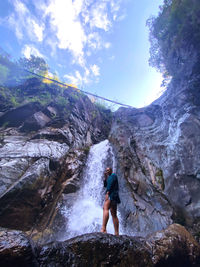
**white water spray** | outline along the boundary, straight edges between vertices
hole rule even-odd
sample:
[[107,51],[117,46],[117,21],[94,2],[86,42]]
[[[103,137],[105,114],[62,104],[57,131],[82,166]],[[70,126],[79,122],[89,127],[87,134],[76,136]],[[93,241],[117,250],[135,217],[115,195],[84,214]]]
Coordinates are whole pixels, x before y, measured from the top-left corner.
[[[115,163],[112,148],[107,140],[91,147],[87,161],[83,179],[83,184],[82,189],[80,189],[78,197],[71,209],[67,211],[64,211],[65,215],[68,220],[66,230],[68,238],[87,233],[95,232],[99,232],[101,228],[103,215],[103,203],[105,195],[105,190],[103,187],[103,176],[107,161],[114,169],[115,167]],[[107,227],[107,233],[114,233],[114,230],[112,222],[111,215]]]

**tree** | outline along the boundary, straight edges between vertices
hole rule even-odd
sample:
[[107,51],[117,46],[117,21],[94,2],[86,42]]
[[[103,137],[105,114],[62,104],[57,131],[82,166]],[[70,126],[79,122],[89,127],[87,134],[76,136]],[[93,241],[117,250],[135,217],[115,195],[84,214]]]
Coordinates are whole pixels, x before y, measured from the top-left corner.
[[34,56],[32,54],[30,58],[26,58],[24,57],[19,59],[18,61],[18,65],[19,67],[36,73],[41,75],[45,74],[48,70],[49,68],[47,64],[43,58]]
[[163,5],[160,8],[160,12],[158,17],[152,17],[146,22],[150,29],[150,39],[151,45],[150,54],[150,58],[149,62],[151,66],[155,67],[161,72],[174,77],[183,73],[183,69],[185,69],[190,64],[192,59],[194,62],[193,69],[198,69],[197,66],[199,66],[200,58],[199,48],[200,46],[200,7],[199,0],[165,0]]

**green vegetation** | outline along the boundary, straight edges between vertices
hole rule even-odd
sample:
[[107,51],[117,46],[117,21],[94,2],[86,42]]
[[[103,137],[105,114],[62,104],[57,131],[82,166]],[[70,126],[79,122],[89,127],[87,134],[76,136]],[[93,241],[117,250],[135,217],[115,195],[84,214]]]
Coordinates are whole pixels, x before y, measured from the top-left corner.
[[88,146],[90,145],[86,146],[83,148],[83,150],[87,156],[90,150],[90,146]]
[[21,103],[36,102],[40,103],[44,107],[48,105],[52,102],[56,103],[62,109],[64,114],[68,115],[69,111],[69,101],[73,106],[73,103],[77,102],[82,95],[77,88],[71,87],[68,89],[69,86],[65,85],[59,85],[52,82],[43,78],[39,78],[23,70],[25,69],[43,76],[55,79],[55,80],[59,81],[59,79],[55,74],[52,78],[49,72],[49,68],[47,64],[43,58],[33,56],[33,55],[29,58],[20,58],[18,61],[14,62],[11,60],[9,55],[0,49],[0,93],[1,101],[9,104],[14,107],[18,107]]
[[58,96],[56,99],[56,103],[62,107],[64,107],[64,108],[69,104],[69,100],[66,98],[62,96]]
[[71,94],[71,96],[75,101],[79,99],[80,97],[78,93],[73,93],[75,94]]
[[[1,103],[7,103],[4,105],[9,105],[12,107],[16,107],[22,104],[32,102],[36,102],[40,103],[44,108],[51,103],[57,104],[62,112],[64,116],[68,117],[70,115],[71,109],[78,101],[82,101],[86,97],[79,89],[72,85],[64,84],[59,84],[47,79],[33,75],[25,70],[27,70],[48,78],[61,82],[56,74],[52,75],[49,71],[49,67],[43,58],[33,56],[32,54],[30,58],[21,58],[17,61],[13,62],[8,54],[4,52],[0,49],[0,97]],[[107,115],[107,110],[109,107],[105,101],[99,101],[94,103],[98,109],[102,113],[106,113],[105,118]],[[92,115],[95,119],[99,113],[96,111],[94,111]]]
[[24,68],[25,69],[41,75],[45,75],[49,68],[47,64],[43,58],[38,57],[31,55],[31,57],[29,58],[20,58],[17,63],[17,64],[20,68]]
[[93,110],[91,113],[92,119],[94,120],[98,115],[98,114],[97,110]]
[[101,110],[111,109],[111,106],[108,104],[109,103],[101,99],[98,99],[97,101],[96,99],[94,103],[97,108]]
[[200,65],[199,61],[200,61],[199,51],[200,43],[200,21],[199,17],[200,11],[200,7],[199,0],[164,0],[164,3],[160,9],[158,17],[153,17],[146,22],[150,29],[150,38],[151,46],[150,55],[151,53],[150,61],[150,65],[155,67],[162,72],[165,78],[170,77],[176,77],[180,74],[179,71],[187,65],[191,60],[191,56],[196,54],[193,70],[199,70]]
[[156,181],[159,185],[160,189],[163,190],[165,189],[165,185],[164,180],[163,173],[162,169],[158,169],[155,174],[156,180]]
[[18,104],[17,100],[15,96],[11,96],[10,100],[14,107],[15,107],[19,106],[19,102]]

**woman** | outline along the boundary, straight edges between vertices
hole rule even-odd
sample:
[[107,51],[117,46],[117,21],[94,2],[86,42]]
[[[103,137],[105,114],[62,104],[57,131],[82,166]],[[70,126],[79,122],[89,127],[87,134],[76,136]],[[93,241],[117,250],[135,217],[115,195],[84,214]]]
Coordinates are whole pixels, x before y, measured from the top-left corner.
[[115,235],[119,235],[119,221],[117,215],[117,204],[121,203],[120,202],[118,191],[119,189],[117,175],[113,173],[112,172],[112,168],[108,167],[105,172],[104,187],[106,187],[106,194],[103,209],[103,222],[101,230],[101,232],[107,233],[106,228],[109,217],[109,211],[110,209],[113,221],[115,233]]

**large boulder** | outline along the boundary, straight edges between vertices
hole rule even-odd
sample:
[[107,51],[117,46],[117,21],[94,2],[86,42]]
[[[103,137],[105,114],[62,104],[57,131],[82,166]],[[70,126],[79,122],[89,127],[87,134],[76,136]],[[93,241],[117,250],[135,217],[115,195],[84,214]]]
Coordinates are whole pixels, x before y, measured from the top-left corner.
[[109,266],[153,266],[151,261],[150,250],[145,246],[145,242],[139,238],[133,238],[125,236],[116,237],[112,235],[108,234],[96,233],[86,234],[69,240],[64,242],[59,242],[47,245],[42,248],[40,252],[39,258],[39,262],[40,266],[77,266],[86,267]]
[[36,112],[37,112],[42,108],[40,104],[36,102],[32,102],[34,103],[29,103],[21,106],[17,108],[11,108],[0,117],[0,127],[4,126],[15,127],[22,125],[25,120],[30,117]]
[[31,240],[28,239],[28,238],[23,232],[19,231],[10,231],[5,229],[1,229],[0,232],[0,265],[3,267],[14,267],[12,266],[21,267],[25,267],[29,266],[31,267],[38,266],[34,255],[34,247]]
[[169,228],[163,231],[155,233],[146,239],[137,237],[121,236],[117,237],[109,234],[97,233],[87,234],[62,242],[55,242],[42,247],[38,257],[39,266],[76,266],[85,267],[116,266],[131,267],[150,267],[154,266],[159,267],[181,267],[200,266],[200,248],[198,244],[184,227],[177,225],[171,225]]
[[200,246],[186,229],[179,225],[175,224],[162,231],[153,234],[147,238],[124,236],[117,236],[101,233],[94,233],[82,235],[62,242],[53,242],[42,246],[34,244],[23,232],[19,231],[1,229],[0,234],[0,265],[6,267],[17,266],[35,266],[48,267],[55,266],[59,267],[63,266],[90,267],[99,267],[103,266],[118,267],[170,267],[196,267],[200,266]]
[[157,232],[153,234],[147,238],[146,242],[152,250],[152,258],[153,264],[157,267],[168,267],[168,266],[172,267],[174,266],[179,267],[200,266],[200,246],[190,233],[182,226],[178,224],[172,224],[166,229],[162,231]]

